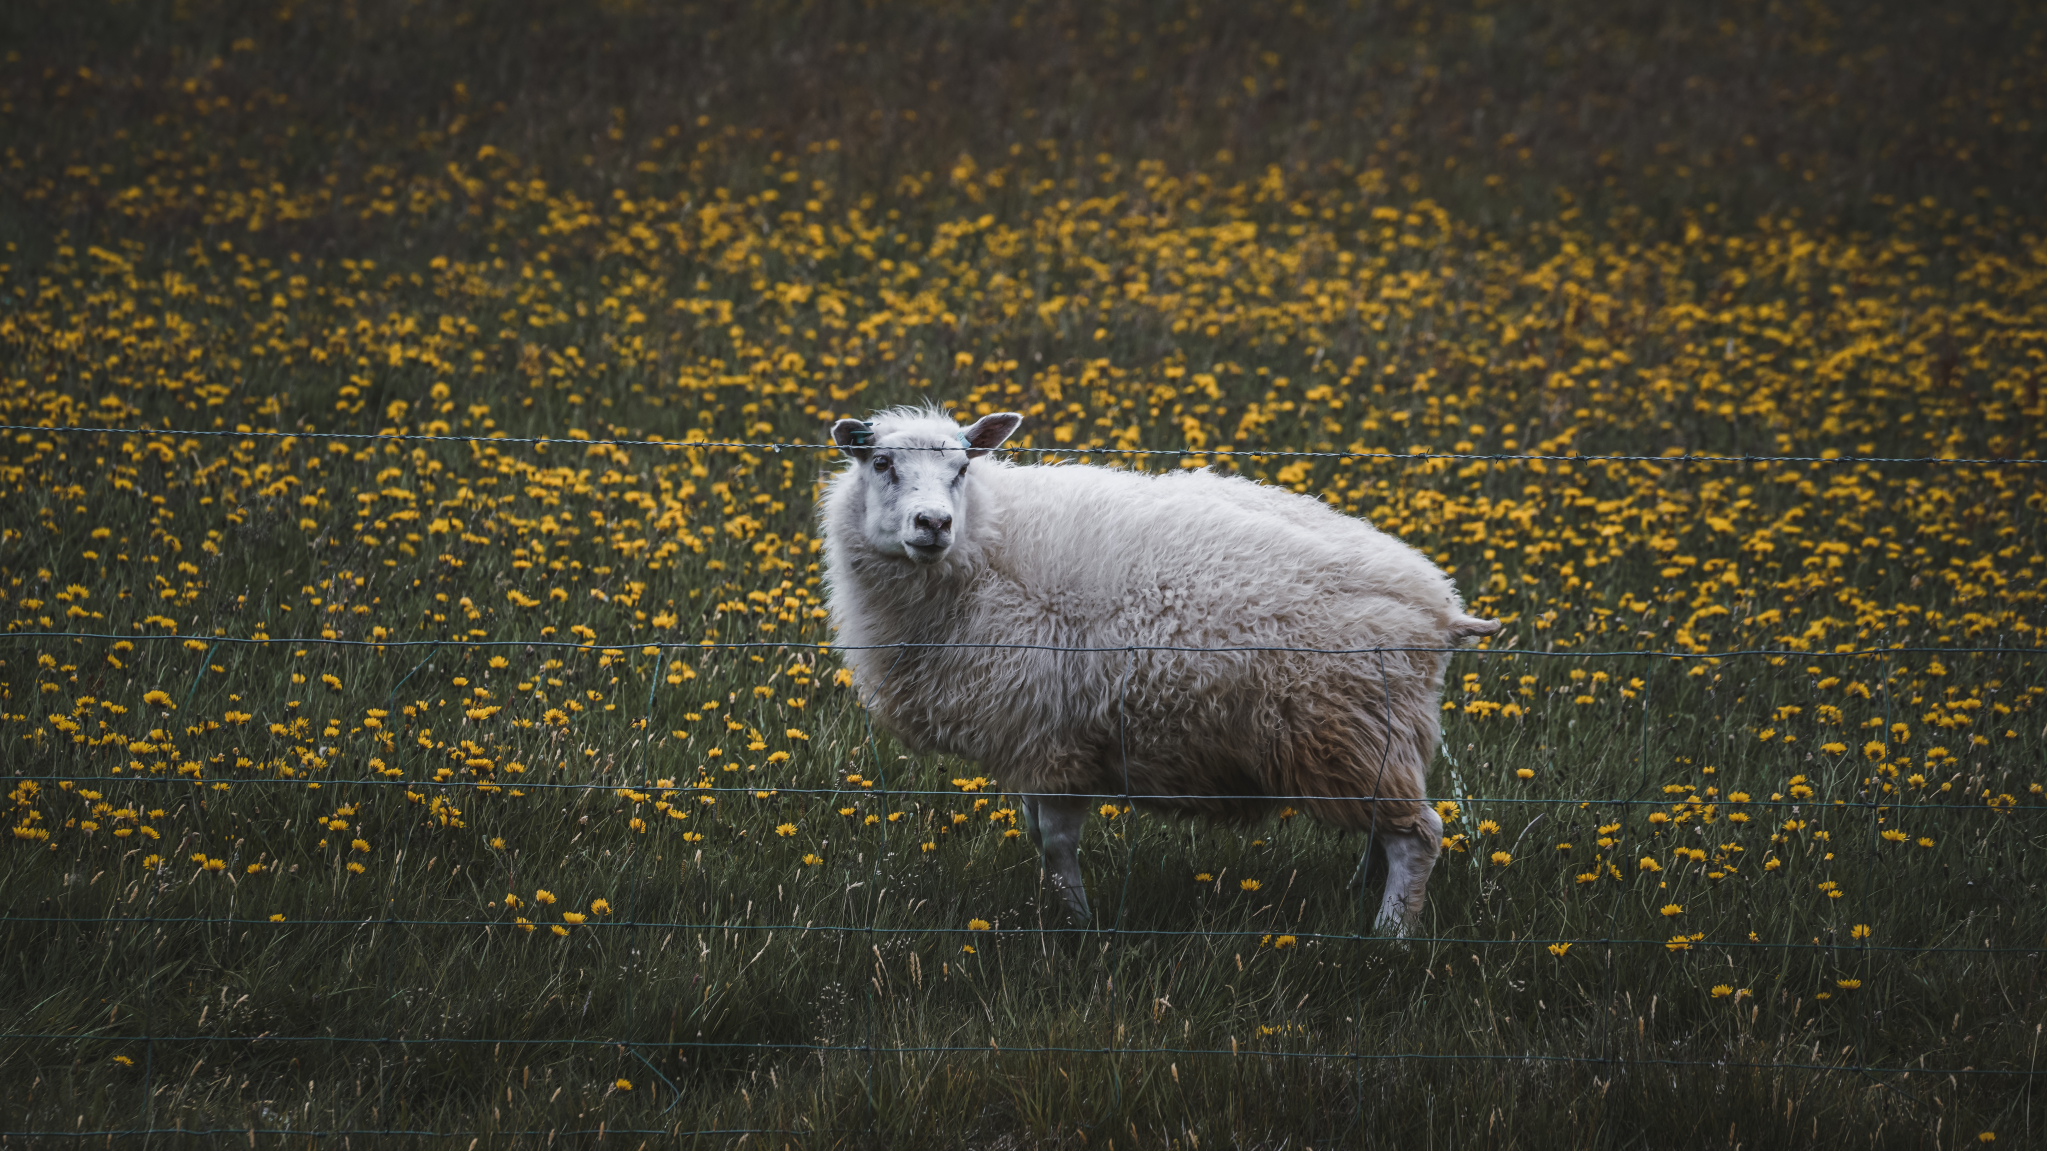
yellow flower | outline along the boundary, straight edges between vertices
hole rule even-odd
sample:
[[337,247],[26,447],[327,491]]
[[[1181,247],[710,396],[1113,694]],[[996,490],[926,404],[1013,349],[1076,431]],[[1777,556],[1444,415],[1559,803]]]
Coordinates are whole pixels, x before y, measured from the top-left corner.
[[1664,905],[1660,910],[1660,914],[1666,917],[1674,917],[1683,914],[1685,910],[1683,906],[1674,903]]
[[269,916],[269,921],[275,923],[286,922],[286,916],[281,913],[274,913]]
[[145,693],[143,699],[146,704],[174,709],[175,705],[168,693],[161,690],[153,690]]
[[522,917],[516,917],[514,921],[514,925],[524,932],[530,933],[535,930],[536,925],[527,919]]
[[1279,936],[1273,940],[1272,945],[1275,949],[1279,949],[1295,947],[1298,941],[1296,936],[1288,934]]
[[552,926],[550,931],[557,936],[565,937],[570,933],[567,927],[558,924]]
[[545,889],[539,889],[535,891],[534,902],[545,905],[550,905],[556,902],[556,898],[553,893]]
[[1638,866],[1640,870],[1654,873],[1662,870],[1660,863],[1652,857],[1644,856],[1638,862]]
[[633,1084],[628,1080],[624,1078],[618,1078],[613,1085],[616,1090],[623,1091],[629,1091],[633,1089]]
[[1858,989],[1861,985],[1861,980],[1850,978],[1836,980],[1836,985],[1845,990],[1851,990]]
[[1487,819],[1480,822],[1477,826],[1477,832],[1482,835],[1496,833],[1500,830],[1500,826],[1493,820]]
[[1550,944],[1547,949],[1552,956],[1561,957],[1566,955],[1573,945],[1571,942],[1559,942]]
[[590,908],[591,914],[602,915],[610,915],[612,910],[607,900],[600,898],[592,901]]
[[1506,866],[1511,862],[1512,858],[1509,852],[1503,850],[1493,852],[1490,857],[1490,861],[1494,864],[1500,866]]
[[586,918],[583,913],[575,912],[563,912],[562,918],[565,923],[571,926],[581,925],[585,922]]
[[1724,998],[1732,995],[1734,990],[1730,985],[1720,984],[1713,987],[1710,993],[1713,998]]
[[1856,924],[1851,929],[1851,938],[1856,939],[1863,939],[1868,938],[1871,934],[1871,929],[1868,925],[1862,924]]
[[359,838],[352,841],[351,845],[354,850],[366,853],[371,849],[369,842]]
[[974,931],[985,931],[991,929],[991,924],[986,920],[978,918],[973,918],[969,920],[968,929]]
[[794,824],[785,822],[776,826],[774,830],[777,835],[783,837],[790,837],[796,834],[797,829]]
[[1247,892],[1255,892],[1261,889],[1261,883],[1257,879],[1247,879],[1240,880],[1240,889]]
[[813,866],[819,865],[824,862],[823,858],[814,853],[806,853],[802,858],[801,862],[806,865]]

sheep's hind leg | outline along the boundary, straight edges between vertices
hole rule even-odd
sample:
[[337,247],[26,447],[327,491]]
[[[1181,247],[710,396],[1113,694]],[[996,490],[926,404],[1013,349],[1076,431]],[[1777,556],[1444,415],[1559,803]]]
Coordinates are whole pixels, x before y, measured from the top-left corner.
[[1384,849],[1387,868],[1386,884],[1375,928],[1396,935],[1405,935],[1419,916],[1428,879],[1441,845],[1442,822],[1432,808],[1423,805],[1413,830],[1381,831],[1377,839]]
[[1043,851],[1043,839],[1037,810],[1038,798],[1033,796],[1026,796],[1021,799],[1022,816],[1024,816],[1025,830],[1032,845]]
[[1026,821],[1032,829],[1032,838],[1042,849],[1044,870],[1074,918],[1084,923],[1092,919],[1078,860],[1077,844],[1088,813],[1086,797],[1045,795],[1026,801]]

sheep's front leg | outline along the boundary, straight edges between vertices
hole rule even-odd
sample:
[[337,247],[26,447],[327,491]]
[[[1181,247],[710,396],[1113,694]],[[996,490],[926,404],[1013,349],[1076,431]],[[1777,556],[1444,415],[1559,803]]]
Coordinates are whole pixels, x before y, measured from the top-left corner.
[[1441,847],[1442,822],[1433,809],[1424,805],[1413,831],[1381,831],[1378,838],[1385,852],[1387,875],[1381,907],[1375,925],[1378,930],[1404,936],[1420,914],[1427,881]]
[[1024,800],[1026,823],[1032,839],[1041,849],[1044,870],[1072,915],[1083,924],[1092,918],[1078,861],[1077,844],[1088,813],[1086,797],[1044,795]]

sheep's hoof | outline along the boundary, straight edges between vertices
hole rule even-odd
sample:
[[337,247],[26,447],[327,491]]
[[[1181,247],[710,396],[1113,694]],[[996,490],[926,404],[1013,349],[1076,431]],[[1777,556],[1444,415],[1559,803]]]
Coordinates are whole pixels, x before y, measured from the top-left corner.
[[1415,924],[1407,915],[1396,913],[1383,914],[1375,921],[1372,934],[1376,937],[1398,942],[1404,946],[1409,933]]

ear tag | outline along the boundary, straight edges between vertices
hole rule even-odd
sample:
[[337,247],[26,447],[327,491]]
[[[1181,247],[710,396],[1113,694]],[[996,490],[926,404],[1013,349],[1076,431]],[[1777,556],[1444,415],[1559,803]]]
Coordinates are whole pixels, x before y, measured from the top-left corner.
[[973,446],[964,433],[955,433],[961,447],[966,450],[971,451]]
[[859,447],[866,447],[871,446],[873,439],[873,433],[871,423],[863,421],[859,429],[848,434],[852,446]]

